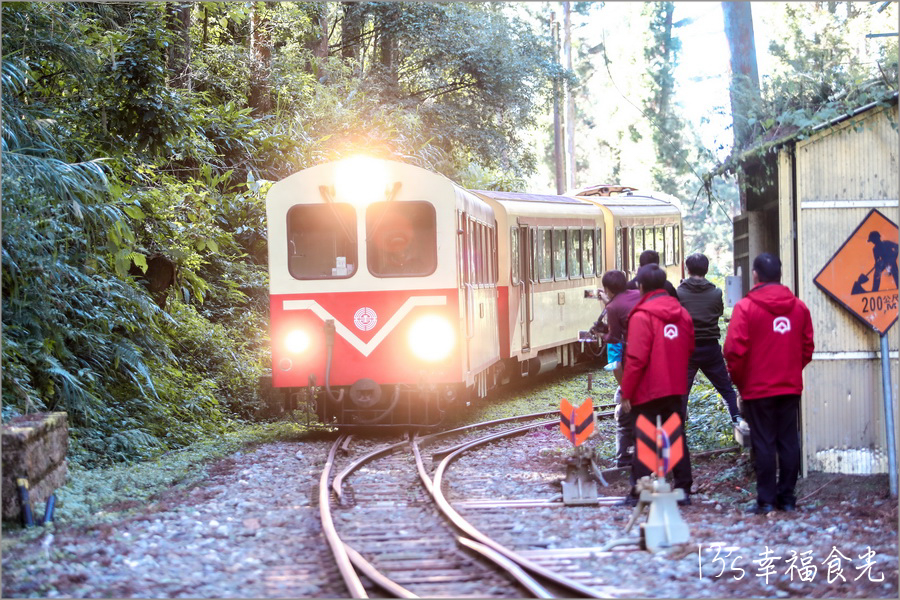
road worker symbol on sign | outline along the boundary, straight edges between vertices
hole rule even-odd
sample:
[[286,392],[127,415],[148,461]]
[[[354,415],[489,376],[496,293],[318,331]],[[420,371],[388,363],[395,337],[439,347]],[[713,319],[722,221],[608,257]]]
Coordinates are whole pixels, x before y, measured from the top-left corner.
[[898,226],[877,210],[873,209],[821,270],[814,280],[817,286],[878,333],[884,335],[897,319],[898,313]]

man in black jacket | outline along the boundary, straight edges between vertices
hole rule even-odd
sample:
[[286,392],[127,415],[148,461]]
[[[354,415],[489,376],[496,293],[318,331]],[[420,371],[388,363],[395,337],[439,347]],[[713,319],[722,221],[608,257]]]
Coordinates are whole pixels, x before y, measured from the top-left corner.
[[[659,265],[660,261],[659,253],[654,250],[644,250],[639,257],[639,267],[642,267],[648,264],[655,264]],[[670,281],[666,280],[663,288],[673,297],[680,299],[674,286]],[[636,277],[626,283],[626,289],[633,290],[639,290]]]
[[688,398],[698,369],[703,372],[724,400],[733,423],[746,435],[750,430],[738,410],[736,393],[726,367],[719,341],[720,336],[719,319],[723,314],[724,310],[722,291],[704,277],[708,273],[709,260],[705,255],[697,253],[686,258],[685,263],[689,277],[682,282],[677,290],[679,301],[692,317],[695,335],[695,348],[689,361],[688,378],[688,392],[683,398],[684,415],[687,415]]

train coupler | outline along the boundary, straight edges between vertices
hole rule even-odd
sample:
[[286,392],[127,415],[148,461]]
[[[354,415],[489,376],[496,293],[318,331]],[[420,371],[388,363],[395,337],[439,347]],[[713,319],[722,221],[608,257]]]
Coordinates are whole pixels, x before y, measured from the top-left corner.
[[626,532],[630,530],[645,508],[649,508],[647,522],[640,524],[640,548],[655,552],[665,549],[677,544],[687,543],[690,538],[690,532],[678,509],[677,501],[685,497],[684,490],[679,488],[673,489],[665,480],[648,477],[641,478],[636,487],[640,492],[638,503],[625,529]]

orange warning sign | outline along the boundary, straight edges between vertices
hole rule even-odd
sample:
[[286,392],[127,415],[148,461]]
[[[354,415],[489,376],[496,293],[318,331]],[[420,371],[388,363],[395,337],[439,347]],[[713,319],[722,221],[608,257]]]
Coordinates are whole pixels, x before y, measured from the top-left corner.
[[827,263],[814,279],[817,286],[878,333],[884,335],[898,318],[898,226],[877,210],[873,209]]
[[664,476],[684,457],[684,449],[683,432],[681,419],[677,413],[672,413],[664,424],[660,425],[654,424],[644,415],[638,416],[636,423],[637,432],[636,441],[637,460],[660,477]]
[[565,437],[571,441],[576,447],[582,444],[594,431],[594,411],[592,399],[588,397],[579,407],[575,408],[565,399],[561,399],[560,410],[561,415],[560,422],[561,431]]

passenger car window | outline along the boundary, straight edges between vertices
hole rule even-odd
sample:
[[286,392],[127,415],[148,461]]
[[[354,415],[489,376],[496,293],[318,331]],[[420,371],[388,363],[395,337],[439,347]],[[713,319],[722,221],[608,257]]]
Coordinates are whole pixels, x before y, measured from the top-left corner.
[[584,230],[582,233],[582,251],[583,271],[585,276],[593,276],[595,268],[594,265],[595,248],[594,239],[594,230]]
[[288,244],[288,268],[290,275],[296,279],[322,279],[345,278],[352,276],[357,268],[356,212],[350,204],[342,203],[328,203],[330,204],[296,205],[289,209],[287,216]]
[[553,242],[553,251],[554,277],[557,279],[567,279],[566,262],[566,230],[554,229],[552,234]]
[[582,258],[581,253],[581,230],[569,230],[568,235],[569,239],[568,244],[568,274],[570,278],[581,277]]
[[436,233],[436,219],[434,207],[429,202],[417,201],[402,202],[394,201],[371,203],[366,210],[366,232],[367,262],[369,271],[377,277],[428,276],[436,270],[437,262]]
[[552,256],[553,252],[552,239],[552,230],[546,229],[540,230],[540,249],[539,280],[544,281],[552,279],[553,267]]

